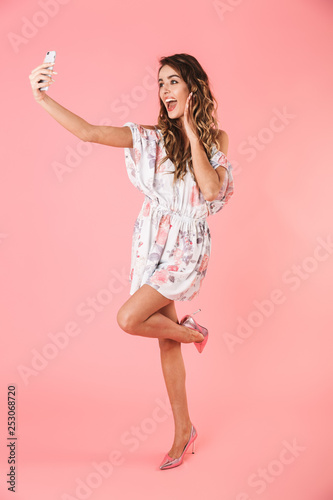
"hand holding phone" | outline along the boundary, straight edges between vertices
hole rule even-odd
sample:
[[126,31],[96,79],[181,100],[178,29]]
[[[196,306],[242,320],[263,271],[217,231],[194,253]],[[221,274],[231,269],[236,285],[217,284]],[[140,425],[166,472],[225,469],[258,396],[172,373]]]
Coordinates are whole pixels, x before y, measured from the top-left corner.
[[[53,71],[53,64],[55,63],[56,55],[56,51],[48,51],[46,54],[44,61],[44,63],[52,63],[45,69]],[[48,91],[49,86],[45,86],[40,88],[41,91]],[[48,80],[41,80],[37,83],[43,83],[47,81]]]
[[51,84],[55,81],[52,78],[53,74],[57,74],[53,70],[56,55],[56,51],[48,51],[45,58],[43,63],[32,70],[29,76],[30,81],[33,92],[34,97],[37,102],[41,102],[44,98],[49,87],[49,85],[45,86],[45,83]]

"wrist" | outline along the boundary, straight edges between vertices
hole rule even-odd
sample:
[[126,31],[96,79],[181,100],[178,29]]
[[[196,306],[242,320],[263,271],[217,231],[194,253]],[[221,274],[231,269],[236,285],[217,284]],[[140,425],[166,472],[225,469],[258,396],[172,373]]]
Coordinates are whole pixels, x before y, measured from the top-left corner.
[[199,137],[193,137],[191,138],[190,139],[190,143],[191,147],[199,147],[201,146],[202,148],[202,143]]
[[47,102],[48,98],[49,98],[47,94],[44,94],[46,95],[42,98],[44,99],[37,100],[35,101],[39,104],[43,104]]

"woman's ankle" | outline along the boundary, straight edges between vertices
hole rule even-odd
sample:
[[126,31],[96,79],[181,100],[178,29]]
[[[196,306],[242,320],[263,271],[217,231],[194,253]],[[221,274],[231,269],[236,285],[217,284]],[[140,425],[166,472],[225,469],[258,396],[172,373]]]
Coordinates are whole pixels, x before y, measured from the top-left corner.
[[177,427],[175,429],[175,437],[183,437],[183,436],[188,434],[191,429],[192,425],[191,421],[190,421],[177,425]]

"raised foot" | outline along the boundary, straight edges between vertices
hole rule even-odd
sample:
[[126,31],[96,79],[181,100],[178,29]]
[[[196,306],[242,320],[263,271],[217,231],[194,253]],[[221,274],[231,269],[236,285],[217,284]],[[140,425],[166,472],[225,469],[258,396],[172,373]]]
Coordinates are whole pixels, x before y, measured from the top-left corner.
[[199,332],[193,332],[195,336],[195,338],[194,342],[199,342],[199,343],[203,341],[205,339],[204,335]]
[[204,335],[197,331],[190,328],[186,327],[188,331],[189,335],[187,343],[195,342],[201,342],[205,339]]

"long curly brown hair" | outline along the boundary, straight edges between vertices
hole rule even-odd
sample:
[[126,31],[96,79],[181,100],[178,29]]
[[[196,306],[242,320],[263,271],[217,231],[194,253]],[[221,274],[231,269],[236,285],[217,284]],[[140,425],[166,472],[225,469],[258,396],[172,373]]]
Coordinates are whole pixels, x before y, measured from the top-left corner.
[[[203,145],[208,158],[212,156],[213,144],[218,150],[219,146],[217,139],[219,132],[217,117],[217,110],[218,104],[210,88],[208,76],[196,58],[186,53],[181,53],[159,59],[160,66],[158,70],[158,75],[163,65],[168,65],[177,71],[186,83],[190,92],[196,95],[193,104],[193,118],[197,128],[197,132]],[[193,168],[190,147],[185,152],[185,143],[180,121],[169,118],[167,111],[163,102],[159,96],[160,106],[158,125],[164,138],[164,145],[167,155],[159,162],[159,166],[169,158],[174,164],[175,168],[173,184],[179,179],[183,179],[188,170],[192,173],[193,179],[197,182]]]

